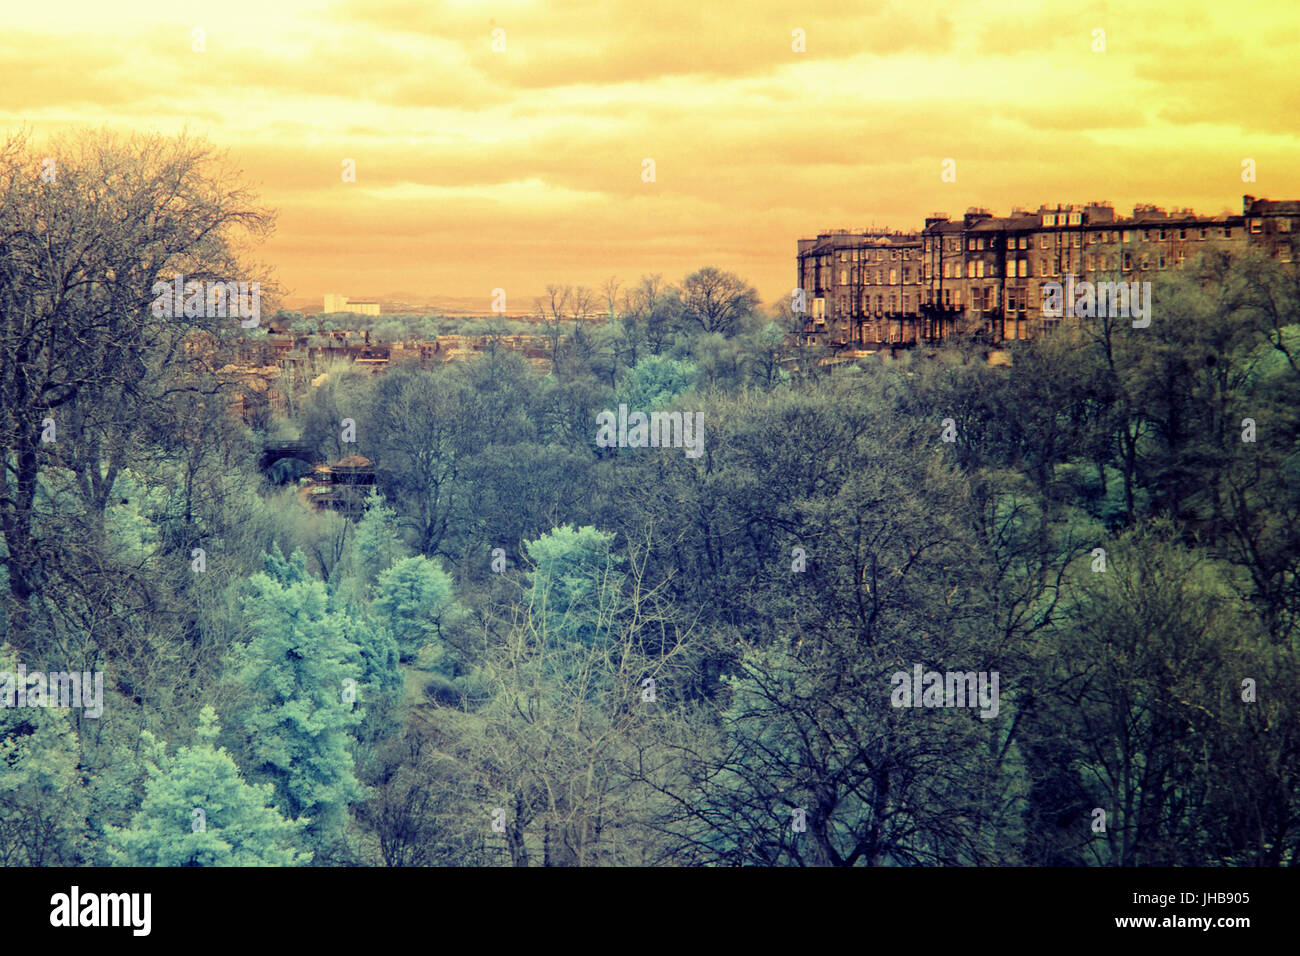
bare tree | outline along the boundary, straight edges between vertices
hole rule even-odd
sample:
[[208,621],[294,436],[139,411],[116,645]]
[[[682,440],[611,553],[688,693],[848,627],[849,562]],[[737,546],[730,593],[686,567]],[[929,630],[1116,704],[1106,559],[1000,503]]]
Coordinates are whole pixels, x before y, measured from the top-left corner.
[[759,304],[758,292],[737,275],[710,266],[699,270],[686,277],[683,283],[684,316],[697,324],[706,333],[719,332],[729,336],[739,331],[741,323]]
[[[58,140],[38,150],[19,134],[0,146],[0,350],[5,357],[0,375],[0,456],[7,474],[0,491],[0,529],[4,534],[10,620],[16,644],[22,645],[29,599],[59,575],[71,548],[41,531],[34,521],[41,470],[61,455],[60,463],[86,476],[93,519],[94,501],[105,502],[131,433],[148,409],[175,399],[175,390],[189,387],[167,372],[204,357],[191,348],[193,332],[204,328],[225,339],[238,332],[240,316],[188,315],[179,303],[160,309],[156,283],[170,291],[178,274],[188,283],[263,280],[240,257],[241,236],[265,237],[274,222],[228,166],[206,146],[186,137],[138,136],[125,139],[105,132]],[[68,434],[74,414],[80,414],[80,435]]]
[[607,304],[610,322],[614,320],[616,316],[616,308],[621,282],[616,276],[609,276],[602,284],[601,290],[604,294]]
[[536,593],[512,607],[498,635],[490,635],[481,674],[490,691],[489,703],[474,712],[440,711],[439,721],[461,764],[456,777],[474,787],[488,807],[505,809],[504,849],[513,865],[631,865],[648,863],[657,857],[650,802],[660,798],[637,778],[639,762],[654,749],[661,708],[673,709],[687,678],[693,629],[670,609],[664,582],[652,585],[645,575],[649,540],[631,545],[627,572],[608,566],[597,585],[595,640],[573,640],[567,613],[560,621],[547,611],[545,594]]
[[593,290],[585,286],[578,286],[572,293],[569,300],[570,310],[570,318],[575,322],[584,321],[590,318],[594,311],[595,295]]

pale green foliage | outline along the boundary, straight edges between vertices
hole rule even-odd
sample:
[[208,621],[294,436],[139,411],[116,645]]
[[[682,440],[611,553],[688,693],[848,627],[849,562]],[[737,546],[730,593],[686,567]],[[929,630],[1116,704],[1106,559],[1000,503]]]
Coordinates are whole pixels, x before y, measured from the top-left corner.
[[305,576],[302,554],[296,553],[288,559],[267,558],[277,576],[253,575],[244,607],[254,638],[240,656],[239,681],[252,698],[239,719],[248,737],[254,775],[275,783],[278,805],[287,816],[310,818],[310,833],[322,839],[339,835],[345,822],[347,806],[360,795],[348,733],[362,721],[363,707],[343,701],[345,681],[362,682],[364,673],[360,648],[347,636],[361,628],[353,618],[332,608],[327,588],[321,581]]
[[452,607],[452,580],[438,562],[421,556],[414,556],[399,560],[378,576],[375,586],[375,598],[372,606],[395,635],[405,659],[413,659],[419,649],[436,637],[443,614]]
[[[78,767],[78,739],[66,712],[57,709],[0,707],[0,866],[72,865],[78,862],[77,854],[85,832],[87,800]],[[13,672],[18,660],[8,645],[0,646],[0,671]]]
[[293,847],[303,825],[298,821],[288,821],[270,805],[275,789],[270,785],[250,785],[243,780],[232,758],[215,744],[219,729],[213,708],[204,707],[194,745],[181,748],[175,758],[168,759],[162,747],[160,764],[146,764],[149,779],[143,804],[129,828],[117,833],[120,849],[114,854],[122,864],[134,866],[283,866],[307,863],[312,856]]
[[621,599],[619,560],[611,551],[614,535],[589,526],[575,528],[567,524],[524,544],[525,551],[537,567],[526,575],[531,584],[531,600],[536,613],[542,614],[548,627],[567,635],[570,639],[591,643],[608,630],[611,615],[617,611]]
[[365,513],[357,524],[353,548],[353,576],[360,583],[367,586],[373,583],[376,577],[398,560],[410,554],[400,535],[397,513],[376,490],[372,490],[367,500]]
[[631,368],[626,371],[616,392],[615,403],[626,403],[630,410],[646,412],[666,408],[680,395],[693,388],[700,377],[697,365],[689,361],[653,355],[642,358]]

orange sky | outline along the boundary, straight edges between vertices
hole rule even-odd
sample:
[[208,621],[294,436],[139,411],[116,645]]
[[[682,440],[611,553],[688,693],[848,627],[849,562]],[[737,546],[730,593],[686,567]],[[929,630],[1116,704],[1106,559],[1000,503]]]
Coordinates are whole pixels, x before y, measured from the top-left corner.
[[[1299,199],[1300,7],[1294,0],[1135,2],[793,2],[418,0],[226,0],[214,3],[170,2],[7,4],[0,36],[0,111],[7,131],[25,125],[38,136],[76,125],[197,132],[227,150],[280,218],[276,235],[261,250],[293,302],[319,307],[321,294],[463,298],[488,307],[493,287],[506,288],[510,312],[526,310],[548,282],[597,285],[606,277],[661,272],[672,282],[705,263],[740,272],[771,302],[793,286],[795,239],[835,227],[916,228],[929,212],[1100,200],[1240,211],[1240,194]],[[1244,157],[1256,159],[1258,182],[1241,182]],[[342,182],[342,159],[356,159],[357,182]],[[955,159],[957,182],[941,182],[941,162]],[[655,183],[641,181],[644,158],[655,160]],[[792,51],[793,30],[806,33],[806,53]],[[1094,28],[1105,30],[1105,52],[1092,52]],[[505,51],[493,52],[492,29],[504,29]]]

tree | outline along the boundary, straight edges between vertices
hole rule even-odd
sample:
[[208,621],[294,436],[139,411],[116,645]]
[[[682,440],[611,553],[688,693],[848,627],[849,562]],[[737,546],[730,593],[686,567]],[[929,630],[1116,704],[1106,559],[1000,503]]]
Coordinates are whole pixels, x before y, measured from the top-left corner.
[[699,370],[693,362],[654,355],[643,358],[624,374],[615,395],[616,402],[627,404],[630,411],[640,411],[645,413],[666,408],[681,394],[694,387],[699,378]]
[[626,295],[625,321],[628,325],[624,337],[626,348],[630,350],[630,364],[635,364],[638,357],[637,350],[643,342],[652,354],[661,354],[667,346],[678,318],[681,306],[679,294],[676,289],[664,285],[662,274],[645,275]]
[[[374,590],[373,607],[396,636],[405,662],[415,660],[419,650],[439,635],[442,616],[453,608],[453,589],[451,579],[438,562],[418,555],[397,560],[392,566],[378,575]],[[450,675],[454,670],[454,662],[443,659],[446,650],[440,646],[436,650],[433,667]]]
[[[655,790],[637,777],[639,770],[657,759],[662,739],[656,730],[658,708],[673,707],[688,679],[694,630],[665,603],[663,585],[653,585],[645,578],[643,545],[625,557],[626,575],[590,577],[605,540],[590,529],[569,530],[535,549],[541,561],[531,591],[493,618],[476,674],[487,700],[473,709],[438,708],[431,720],[440,751],[455,758],[457,771],[443,771],[461,791],[466,804],[479,810],[485,828],[498,808],[505,832],[489,834],[489,850],[496,848],[514,865],[644,865],[658,858],[659,839],[653,831]],[[591,630],[603,639],[587,640],[573,617],[557,616],[544,602],[543,578],[581,582],[585,606],[592,611]]]
[[[20,627],[13,636],[20,650],[25,639],[21,631],[31,594],[55,581],[69,543],[36,535],[33,507],[41,469],[51,460],[44,422],[67,425],[72,407],[97,411],[120,425],[168,396],[158,387],[166,369],[188,361],[183,343],[195,329],[231,329],[240,319],[158,313],[155,282],[170,288],[175,273],[192,282],[256,279],[235,253],[238,234],[266,235],[272,223],[217,155],[186,137],[139,136],[126,139],[100,132],[62,140],[35,149],[20,135],[0,144],[0,265],[0,350],[6,357],[0,372],[0,454],[5,479],[0,489],[0,526],[6,545],[9,614]],[[99,446],[101,453],[112,457],[112,444]],[[89,473],[103,476],[97,461]]]
[[357,523],[351,556],[352,574],[355,580],[364,587],[369,587],[380,573],[390,567],[396,560],[408,556],[409,550],[401,538],[396,510],[389,506],[377,488],[372,488],[363,516]]
[[565,524],[534,540],[524,542],[524,549],[536,567],[526,575],[531,585],[529,596],[533,606],[556,635],[566,635],[569,639],[590,644],[600,639],[612,614],[619,613],[621,577],[618,570],[619,560],[612,552],[613,534],[601,532],[591,526],[576,528]]
[[388,498],[402,507],[403,517],[414,529],[417,550],[429,556],[440,555],[461,495],[467,493],[458,480],[466,458],[481,439],[476,423],[464,415],[465,390],[447,370],[431,371],[394,371],[383,376],[377,384],[367,425],[372,435],[375,465],[381,470],[381,488]]
[[277,805],[287,818],[308,818],[307,833],[314,846],[332,856],[340,852],[349,805],[361,795],[350,750],[351,730],[361,723],[365,711],[357,702],[364,673],[360,648],[348,637],[359,625],[332,605],[325,583],[311,577],[301,578],[304,558],[297,552],[287,564],[287,581],[263,572],[250,578],[244,608],[253,636],[247,647],[238,651],[234,661],[239,686],[249,699],[237,718],[246,736],[251,775],[274,784]]
[[696,271],[685,278],[682,291],[685,319],[699,326],[704,333],[718,332],[728,336],[736,334],[760,301],[757,291],[734,274],[709,266]]
[[605,299],[608,311],[608,318],[611,323],[616,319],[616,309],[621,282],[616,276],[608,276],[601,285],[601,292]]
[[[245,783],[229,753],[215,744],[220,731],[214,709],[204,707],[194,745],[182,747],[174,758],[167,758],[165,743],[156,748],[155,762],[145,763],[149,776],[145,798],[130,827],[117,834],[119,862],[129,866],[288,866],[309,863],[312,854],[295,848],[303,826],[301,821],[285,819],[271,804],[274,787]],[[146,746],[153,744],[153,735],[146,731]]]
[[[79,767],[80,745],[67,714],[57,709],[41,707],[17,709],[0,705],[0,866],[73,866],[81,863],[87,824],[87,798]],[[18,659],[8,645],[0,645],[0,671],[12,675]]]
[[[1072,570],[1071,595],[1038,662],[1035,699],[1026,702],[1028,773],[1035,785],[1028,841],[1035,859],[1054,864],[1087,862],[1123,866],[1202,866],[1228,857],[1276,865],[1296,853],[1296,834],[1283,806],[1294,801],[1297,775],[1285,753],[1295,746],[1294,701],[1295,671],[1271,655],[1225,567],[1178,542],[1174,525],[1163,521],[1133,527],[1108,547],[1104,573],[1087,557]],[[1262,688],[1260,702],[1243,700],[1242,680],[1248,676]],[[1094,807],[1106,811],[1105,834],[1092,831]],[[1223,812],[1250,809],[1241,821]]]

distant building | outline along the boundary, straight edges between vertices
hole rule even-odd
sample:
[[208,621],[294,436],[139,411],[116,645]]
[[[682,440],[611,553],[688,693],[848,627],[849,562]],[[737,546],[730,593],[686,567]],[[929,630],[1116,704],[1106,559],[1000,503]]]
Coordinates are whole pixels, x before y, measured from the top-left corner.
[[347,296],[335,294],[324,295],[323,314],[344,313],[352,313],[371,316],[380,316],[380,304],[376,302],[352,302]]
[[317,510],[331,510],[355,517],[364,513],[366,499],[375,483],[376,478],[373,463],[363,456],[354,453],[328,466],[318,466],[314,471],[311,484],[307,492],[308,499]]
[[1062,321],[1044,312],[1040,286],[1073,276],[1079,281],[1145,281],[1161,270],[1180,268],[1207,245],[1252,246],[1281,262],[1292,262],[1300,250],[1293,247],[1293,236],[1300,235],[1300,202],[1265,200],[1246,195],[1241,215],[1202,216],[1189,209],[1170,211],[1146,204],[1135,208],[1131,217],[1119,217],[1108,203],[1044,207],[1035,212],[1016,210],[1004,218],[973,207],[958,221],[938,212],[927,218],[923,230],[913,233],[831,231],[797,242],[797,285],[805,294],[807,311],[800,336],[804,345],[826,344],[838,349],[873,349],[912,344],[938,344],[955,336],[977,336],[991,343],[1030,338]]

